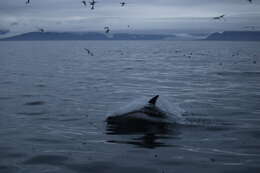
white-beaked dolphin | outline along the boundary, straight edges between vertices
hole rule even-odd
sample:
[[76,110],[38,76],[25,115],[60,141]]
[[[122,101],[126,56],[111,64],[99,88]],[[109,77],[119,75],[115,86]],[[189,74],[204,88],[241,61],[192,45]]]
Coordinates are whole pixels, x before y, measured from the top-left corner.
[[156,103],[159,97],[159,95],[156,95],[151,99],[142,107],[136,110],[134,110],[125,113],[112,115],[107,117],[106,121],[110,124],[123,124],[127,125],[131,124],[150,123],[164,123],[168,122],[168,117],[166,112],[161,109],[157,106],[156,107]]

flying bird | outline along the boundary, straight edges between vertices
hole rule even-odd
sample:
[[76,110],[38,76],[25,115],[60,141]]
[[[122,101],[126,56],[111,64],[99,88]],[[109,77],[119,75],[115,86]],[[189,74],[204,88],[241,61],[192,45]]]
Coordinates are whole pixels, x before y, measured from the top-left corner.
[[104,26],[105,32],[105,33],[109,33],[110,32],[110,28],[106,26],[105,28]]
[[224,14],[216,17],[213,17],[214,20],[217,20],[224,19],[225,15]]
[[46,31],[42,28],[39,28],[39,31],[43,33],[44,32]]
[[122,7],[126,5],[126,3],[124,2],[120,2],[121,6]]
[[82,3],[85,7],[87,5],[85,0],[83,0]]
[[91,1],[89,1],[89,3],[91,6],[91,10],[94,10],[95,6],[95,4],[98,2],[94,0]]
[[30,2],[30,0],[27,0],[26,3],[27,4],[31,3]]
[[94,55],[89,49],[85,48],[84,49],[89,55],[94,56]]

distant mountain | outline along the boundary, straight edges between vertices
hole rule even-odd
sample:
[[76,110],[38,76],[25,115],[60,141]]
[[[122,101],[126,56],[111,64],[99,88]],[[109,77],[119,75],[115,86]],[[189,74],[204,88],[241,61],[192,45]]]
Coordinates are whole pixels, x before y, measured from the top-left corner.
[[94,32],[88,32],[84,33],[76,32],[29,32],[31,33],[26,33],[19,35],[2,39],[0,40],[5,41],[20,41],[47,40],[156,40],[173,39],[177,36],[173,35],[165,35],[155,34],[157,35],[149,34],[131,34],[123,33],[109,34],[107,35],[102,33]]
[[3,35],[8,33],[9,32],[11,31],[8,29],[1,29],[0,27],[0,35]]
[[115,40],[159,40],[172,39],[177,37],[174,35],[168,35],[152,34],[133,34],[121,33],[117,33],[119,34],[114,34],[112,38],[110,39]]
[[260,41],[260,31],[224,31],[226,32],[218,33],[214,33],[208,36],[205,40],[211,40],[228,41]]

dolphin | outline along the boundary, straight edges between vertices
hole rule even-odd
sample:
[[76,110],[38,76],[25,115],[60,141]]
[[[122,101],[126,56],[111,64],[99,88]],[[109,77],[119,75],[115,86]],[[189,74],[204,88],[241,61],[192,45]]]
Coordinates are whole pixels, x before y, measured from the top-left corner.
[[166,112],[159,108],[156,104],[159,97],[159,95],[156,95],[147,102],[147,104],[136,110],[132,110],[132,111],[121,114],[117,114],[113,115],[107,117],[106,122],[109,124],[131,125],[144,124],[163,123],[167,123],[169,119]]
[[137,106],[136,108],[131,110],[132,111],[127,111],[127,106],[123,113],[115,113],[109,116],[105,120],[107,124],[106,128],[107,130],[107,134],[139,134],[166,135],[172,133],[173,127],[177,122],[172,113],[163,110],[159,107],[157,103],[159,96],[160,95],[156,95],[142,105],[132,105]]

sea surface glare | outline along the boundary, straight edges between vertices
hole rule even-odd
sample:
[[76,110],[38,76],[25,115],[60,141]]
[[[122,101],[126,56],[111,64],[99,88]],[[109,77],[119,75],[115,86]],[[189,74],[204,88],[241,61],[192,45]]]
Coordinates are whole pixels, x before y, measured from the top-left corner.
[[[260,173],[260,42],[254,42],[154,41],[26,41],[0,42],[0,173],[96,173],[171,173],[175,172],[214,173],[247,173]],[[105,121],[107,115],[141,98],[150,98],[159,93],[159,101],[166,101],[172,112],[180,113],[185,120],[163,130],[147,132],[122,131],[109,128]],[[95,56],[89,55],[83,48],[88,48]]]

